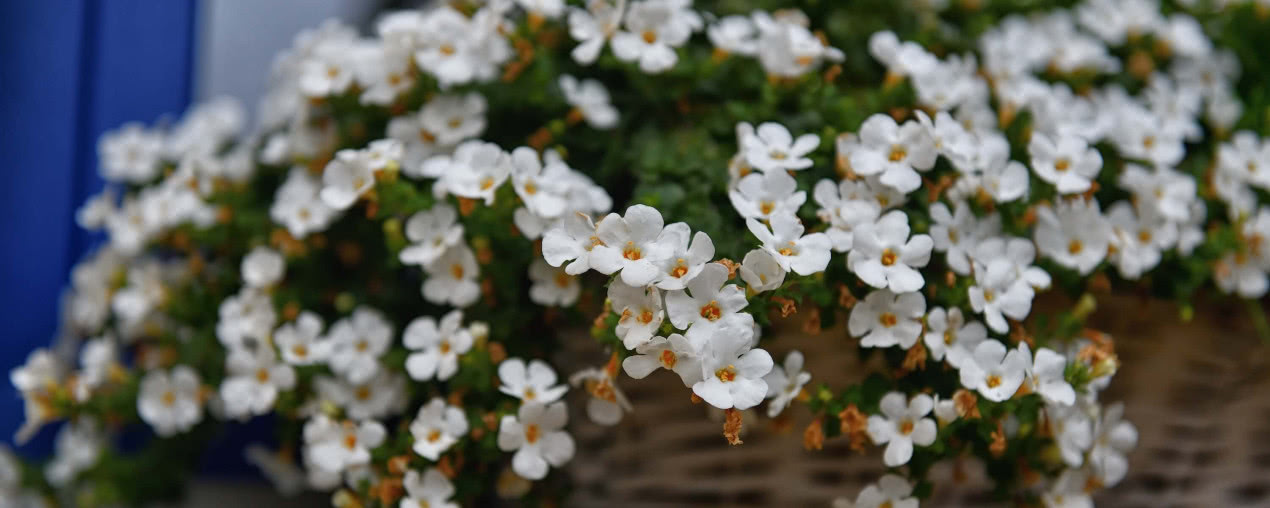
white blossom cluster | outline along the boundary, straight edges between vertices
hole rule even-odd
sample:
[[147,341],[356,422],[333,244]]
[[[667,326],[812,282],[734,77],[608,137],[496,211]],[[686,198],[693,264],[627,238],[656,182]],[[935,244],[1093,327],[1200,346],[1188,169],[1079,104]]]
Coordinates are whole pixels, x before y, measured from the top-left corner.
[[[1215,48],[1194,19],[1180,12],[1165,17],[1154,0],[1085,0],[1073,9],[1006,18],[981,36],[976,54],[940,56],[884,30],[871,36],[867,50],[887,71],[886,88],[908,82],[920,106],[910,118],[878,113],[828,144],[776,122],[739,123],[725,195],[754,238],[739,265],[718,258],[712,237],[647,205],[633,204],[618,215],[608,191],[568,163],[563,150],[489,143],[490,100],[470,86],[495,81],[516,57],[513,16],[525,12],[530,25],[553,19],[568,28],[576,64],[593,65],[607,44],[616,60],[651,75],[672,71],[693,35],[702,31],[718,54],[753,58],[769,77],[794,80],[844,58],[797,10],[714,17],[694,10],[691,0],[593,0],[578,8],[557,0],[491,0],[468,12],[449,6],[384,15],[369,38],[335,22],[301,34],[275,64],[256,130],[244,136],[245,115],[237,104],[219,99],[193,109],[167,129],[128,125],[100,140],[100,173],[112,185],[78,212],[79,224],[108,233],[108,243],[75,267],[64,301],[64,334],[88,340],[36,351],[10,377],[27,404],[22,440],[57,416],[51,402],[65,388],[74,402],[87,402],[109,384],[137,378],[136,414],[160,437],[188,433],[207,419],[242,420],[274,412],[284,399],[299,399],[302,468],[260,446],[247,454],[283,490],[355,488],[382,475],[370,452],[390,442],[388,419],[407,415],[411,451],[434,466],[402,474],[403,506],[454,506],[455,487],[444,472],[443,455],[478,431],[497,430],[496,443],[521,481],[540,480],[572,459],[577,447],[567,430],[566,386],[546,361],[523,357],[497,359],[497,390],[517,403],[492,423],[441,393],[411,408],[418,383],[446,383],[465,373],[465,355],[489,339],[489,324],[463,318],[484,296],[478,243],[465,222],[465,207],[515,204],[509,227],[542,246],[525,273],[529,300],[544,307],[572,307],[582,298],[581,275],[592,270],[609,277],[605,308],[617,318],[613,332],[624,348],[606,367],[577,370],[568,381],[588,394],[586,413],[596,422],[612,426],[633,409],[617,385],[619,370],[639,380],[660,369],[672,370],[696,397],[721,410],[748,410],[770,398],[766,413],[774,419],[803,395],[811,377],[798,350],[778,365],[760,342],[754,300],[772,298],[798,283],[822,283],[831,262],[840,262],[867,293],[851,306],[845,328],[861,347],[918,351],[956,371],[962,389],[994,403],[1035,393],[1066,468],[1040,498],[1048,506],[1090,506],[1088,485],[1113,486],[1124,478],[1137,433],[1119,405],[1102,405],[1097,397],[1115,372],[1115,362],[1091,363],[1085,355],[1092,342],[1036,347],[1006,338],[1030,315],[1034,297],[1053,283],[1037,260],[1084,278],[1110,265],[1123,280],[1141,280],[1170,255],[1190,256],[1207,238],[1205,222],[1223,212],[1209,209],[1186,154],[1208,131],[1229,132],[1243,112],[1232,86],[1240,70],[1234,55]],[[421,299],[447,311],[396,324],[383,309],[351,304],[330,325],[312,308],[283,313],[274,297],[287,280],[290,254],[273,242],[240,253],[234,294],[218,302],[215,326],[199,330],[168,317],[174,291],[193,280],[203,260],[148,254],[155,242],[176,243],[233,219],[234,209],[214,204],[213,195],[248,189],[261,166],[278,168],[281,183],[267,201],[268,227],[289,241],[319,240],[339,221],[374,215],[380,185],[402,178],[429,190],[428,207],[402,215],[400,263],[422,274]],[[1270,286],[1270,209],[1258,204],[1258,192],[1270,191],[1270,141],[1243,130],[1218,146],[1207,183],[1242,244],[1218,261],[1213,277],[1219,290],[1246,298],[1263,297]],[[867,420],[867,432],[889,468],[900,468],[960,414],[954,394],[888,392]],[[63,427],[44,475],[53,486],[67,485],[98,462],[107,443],[101,423],[82,417]],[[1120,73],[1130,66],[1115,50],[1146,34],[1169,50],[1169,66],[1138,75],[1145,86],[1133,93],[1114,83],[1076,90],[1052,76]],[[145,339],[195,340],[210,333],[223,349],[223,381],[212,387],[192,365],[171,362],[160,350],[127,364],[123,350]],[[563,74],[552,89],[591,130],[616,129],[624,118],[601,81]],[[349,99],[390,112],[382,138],[347,148],[329,109]],[[918,506],[911,481],[892,473],[841,506]],[[0,499],[25,499],[7,453],[0,449]],[[822,156],[831,157],[840,178],[805,182]],[[961,304],[936,299],[935,284],[960,279]],[[436,85],[415,110],[398,108],[423,79]],[[1024,146],[1012,146],[1007,127],[1025,114],[1031,119]],[[1110,185],[1130,198],[1101,204],[1094,193]],[[1029,209],[1026,223],[1011,225],[1005,206]],[[1080,368],[1091,378],[1080,391],[1068,379]],[[406,350],[404,365],[388,358],[397,346]]]

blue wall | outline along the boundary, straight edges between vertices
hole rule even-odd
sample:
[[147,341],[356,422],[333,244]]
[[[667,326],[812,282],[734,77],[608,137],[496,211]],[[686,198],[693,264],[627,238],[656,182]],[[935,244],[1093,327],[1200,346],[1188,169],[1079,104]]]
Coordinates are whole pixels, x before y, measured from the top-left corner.
[[[197,0],[0,0],[0,301],[0,417],[0,441],[9,442],[22,420],[22,402],[8,381],[8,371],[23,362],[28,351],[51,341],[57,321],[59,294],[67,282],[70,268],[96,239],[74,226],[74,209],[102,186],[96,170],[96,140],[103,132],[129,121],[149,122],[184,111],[190,100]],[[38,456],[49,449],[51,432],[47,430],[19,452]]]

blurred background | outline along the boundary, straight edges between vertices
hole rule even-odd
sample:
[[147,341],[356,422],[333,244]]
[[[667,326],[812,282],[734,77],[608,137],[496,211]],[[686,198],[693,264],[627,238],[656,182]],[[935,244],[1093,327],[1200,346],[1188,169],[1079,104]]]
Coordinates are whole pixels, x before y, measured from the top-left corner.
[[[30,350],[49,343],[56,333],[59,294],[68,281],[71,266],[99,239],[75,226],[75,209],[103,185],[97,173],[96,141],[102,133],[128,122],[152,123],[173,120],[191,103],[220,96],[235,97],[251,111],[263,93],[273,56],[290,45],[296,32],[336,17],[365,31],[379,11],[421,3],[394,0],[0,0],[0,159],[2,163],[0,191],[0,366],[0,441],[14,446],[12,437],[24,418],[21,400],[7,379],[9,370],[22,363]],[[229,432],[237,441],[213,446],[204,472],[221,473],[247,470],[240,451],[246,441],[269,435],[270,422],[257,419],[248,432]],[[55,425],[15,451],[24,456],[45,456],[52,448]],[[215,486],[199,486],[206,492],[217,496]]]

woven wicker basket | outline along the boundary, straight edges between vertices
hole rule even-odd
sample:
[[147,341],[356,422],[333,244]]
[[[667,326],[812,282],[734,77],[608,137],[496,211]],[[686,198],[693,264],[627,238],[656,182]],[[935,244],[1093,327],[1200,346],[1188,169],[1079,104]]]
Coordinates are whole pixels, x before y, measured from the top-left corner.
[[[1139,428],[1139,444],[1130,457],[1130,473],[1122,483],[1098,496],[1099,507],[1237,507],[1270,506],[1270,396],[1266,351],[1243,312],[1209,306],[1189,323],[1180,323],[1173,304],[1125,297],[1103,296],[1090,325],[1113,335],[1123,366],[1102,400],[1127,402],[1127,417]],[[579,453],[571,467],[579,488],[570,501],[579,506],[734,506],[825,507],[837,496],[851,496],[884,473],[879,449],[866,456],[850,453],[843,438],[828,440],[821,451],[803,451],[800,432],[811,419],[805,408],[798,407],[788,428],[776,429],[766,421],[748,422],[743,446],[728,446],[721,435],[721,415],[689,401],[689,393],[675,376],[659,371],[645,380],[621,382],[636,411],[615,428],[603,428],[585,421],[583,414],[575,414]],[[788,348],[804,351],[813,381],[838,386],[861,378],[877,366],[862,365],[846,344],[845,332],[810,335],[800,332],[796,314],[777,327],[782,336],[773,346],[779,358]],[[940,481],[932,499],[922,506],[985,506],[987,479],[952,465],[932,472],[960,482]],[[569,355],[595,362],[602,355],[581,338]]]

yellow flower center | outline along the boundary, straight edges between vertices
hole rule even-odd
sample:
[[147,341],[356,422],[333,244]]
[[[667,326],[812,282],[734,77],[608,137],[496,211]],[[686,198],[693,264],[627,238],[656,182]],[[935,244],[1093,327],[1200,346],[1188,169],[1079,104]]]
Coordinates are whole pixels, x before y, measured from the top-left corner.
[[686,260],[682,258],[677,258],[675,267],[670,270],[669,273],[670,276],[676,278],[682,278],[689,270],[686,264]]
[[440,352],[444,354],[448,354],[452,349],[451,345],[448,340],[442,340],[439,345]]
[[356,342],[355,349],[358,352],[364,352],[368,350],[369,346],[368,342],[364,340]]
[[623,250],[623,257],[628,260],[634,261],[642,259],[642,250],[631,241],[628,241],[625,248]]
[[995,375],[990,375],[986,378],[985,383],[988,388],[995,388],[1001,385],[1002,381],[1000,376],[993,374]]
[[563,288],[569,287],[572,281],[572,277],[566,273],[562,271],[556,273],[555,279],[555,283],[558,287]]
[[297,344],[292,347],[291,350],[296,357],[303,358],[307,357],[308,351],[307,347],[302,344]]
[[1070,163],[1066,158],[1061,158],[1056,161],[1054,165],[1056,171],[1060,172],[1064,172],[1069,169]]
[[732,365],[728,365],[727,367],[717,370],[715,374],[717,378],[724,382],[731,382],[735,380],[736,374],[735,367]]
[[881,258],[881,263],[885,266],[891,266],[897,261],[897,255],[892,249],[888,248],[883,251]]
[[527,401],[531,401],[536,399],[536,391],[532,388],[526,388],[523,393],[524,397],[523,398]]
[[677,357],[673,351],[667,349],[662,351],[660,355],[660,361],[664,367],[668,369],[672,369],[676,365],[677,361]]
[[717,301],[713,300],[706,305],[700,308],[700,316],[712,322],[718,320],[721,316],[721,309],[719,306]]
[[898,145],[893,145],[890,152],[888,157],[891,162],[897,162],[901,161],[905,159],[907,155],[906,149],[902,146]]
[[896,325],[898,320],[896,315],[890,312],[885,312],[879,315],[879,323],[883,326],[888,328]]
[[651,310],[647,309],[643,309],[638,318],[638,321],[643,324],[647,324],[651,322],[654,318],[654,314]]
[[256,373],[256,379],[261,383],[266,383],[270,378],[270,373],[268,369],[264,368],[259,368]]
[[170,407],[174,405],[176,401],[176,396],[174,392],[169,390],[163,393],[161,397],[161,403],[165,406]]
[[426,440],[431,443],[435,443],[441,438],[442,434],[439,430],[433,429],[426,435]]
[[899,428],[900,433],[904,435],[908,435],[912,433],[914,429],[914,422],[908,419],[905,419],[900,423]]
[[1068,250],[1069,254],[1075,255],[1080,253],[1084,247],[1082,242],[1077,239],[1072,239],[1068,246]]
[[653,44],[657,39],[657,35],[654,31],[650,30],[644,30],[641,35],[643,40],[648,44]]
[[770,201],[762,201],[759,206],[760,212],[764,215],[770,215],[774,208],[774,204]]
[[946,330],[943,334],[943,342],[947,345],[951,345],[955,340],[955,335],[952,330]]
[[462,279],[465,273],[464,267],[460,263],[456,263],[451,266],[450,271],[454,279]]

